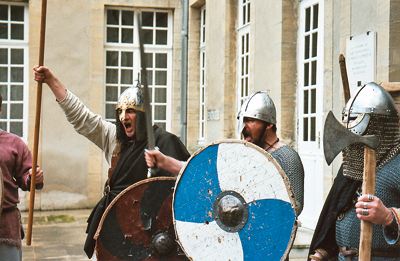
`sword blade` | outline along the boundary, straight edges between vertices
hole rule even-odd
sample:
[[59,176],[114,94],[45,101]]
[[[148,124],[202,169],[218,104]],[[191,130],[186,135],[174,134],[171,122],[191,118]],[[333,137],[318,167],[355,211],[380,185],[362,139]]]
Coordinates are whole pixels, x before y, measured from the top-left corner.
[[143,44],[143,36],[141,22],[141,18],[140,13],[137,17],[137,23],[139,38],[140,51],[141,65],[142,79],[144,95],[144,104],[146,123],[147,134],[148,144],[148,149],[150,150],[155,148],[154,135],[153,136],[152,125],[152,116],[150,103],[149,90],[147,80],[147,71],[146,62]]

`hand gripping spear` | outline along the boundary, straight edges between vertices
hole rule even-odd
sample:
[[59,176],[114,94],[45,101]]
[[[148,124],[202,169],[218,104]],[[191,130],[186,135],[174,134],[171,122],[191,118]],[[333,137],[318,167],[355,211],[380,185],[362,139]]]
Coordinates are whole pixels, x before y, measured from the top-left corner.
[[[35,122],[34,143],[33,154],[32,171],[30,191],[30,200],[28,221],[27,236],[26,245],[31,246],[32,227],[34,206],[35,194],[36,178],[38,146],[39,135],[40,123],[41,105],[42,93],[42,83],[38,81],[37,86],[37,94],[36,107]],[[40,37],[39,56],[39,61],[38,65],[42,66],[44,62],[44,56],[45,34],[46,20],[47,0],[42,0],[41,13]]]
[[[375,194],[376,155],[376,150],[379,146],[379,141],[377,137],[373,135],[369,135],[361,136],[353,133],[347,129],[336,119],[331,111],[330,111],[325,121],[324,132],[324,153],[327,164],[330,165],[335,157],[346,147],[355,143],[360,143],[365,145],[364,150],[364,166],[362,190],[363,194]],[[367,221],[361,220],[360,242],[359,249],[359,260],[366,261],[370,261],[373,223]]]

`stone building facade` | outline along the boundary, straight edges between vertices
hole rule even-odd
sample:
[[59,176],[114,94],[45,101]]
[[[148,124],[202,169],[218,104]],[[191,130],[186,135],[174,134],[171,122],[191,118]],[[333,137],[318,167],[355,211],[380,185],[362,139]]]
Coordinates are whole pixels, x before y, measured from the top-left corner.
[[[93,111],[110,120],[117,93],[127,87],[137,76],[139,65],[137,34],[135,29],[137,13],[147,18],[144,28],[148,30],[145,47],[150,54],[153,97],[153,116],[156,123],[181,137],[191,152],[216,140],[240,138],[236,132],[236,115],[241,103],[250,94],[256,91],[267,91],[277,107],[278,137],[299,152],[305,167],[305,207],[300,219],[304,226],[313,228],[325,198],[340,165],[339,156],[330,167],[325,164],[323,153],[323,123],[326,115],[331,109],[339,119],[344,102],[338,55],[344,54],[348,63],[348,73],[353,85],[368,81],[400,81],[399,67],[400,51],[399,15],[400,1],[396,0],[280,0],[145,0],[130,1],[124,0],[68,1],[55,0],[48,2],[44,64],[52,69],[55,75]],[[39,161],[46,174],[46,186],[37,196],[37,207],[43,209],[78,208],[92,207],[100,198],[108,167],[100,150],[75,132],[65,118],[48,88],[43,86],[42,110],[39,149]],[[23,1],[1,0],[0,35],[0,49],[6,49],[11,56],[11,50],[23,48],[25,54],[23,62],[17,66],[8,60],[0,59],[0,68],[22,67],[24,97],[14,99],[10,95],[4,106],[19,104],[22,116],[2,115],[0,127],[13,131],[11,122],[19,120],[20,124],[15,130],[32,148],[36,105],[36,84],[30,76],[32,67],[37,64],[39,43],[41,0]],[[3,33],[5,29],[15,30],[12,24],[22,24],[24,28],[23,39]],[[0,75],[0,85],[11,94],[14,83]],[[12,12],[17,12],[23,7],[23,21],[17,16],[13,18]]]

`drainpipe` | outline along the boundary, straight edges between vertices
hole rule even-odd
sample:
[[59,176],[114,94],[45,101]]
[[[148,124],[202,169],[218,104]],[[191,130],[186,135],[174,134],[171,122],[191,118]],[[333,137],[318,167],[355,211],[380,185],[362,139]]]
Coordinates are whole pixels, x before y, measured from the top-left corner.
[[182,42],[181,53],[181,115],[180,138],[184,145],[187,146],[187,81],[188,59],[188,0],[181,0],[182,4],[182,23],[181,38]]

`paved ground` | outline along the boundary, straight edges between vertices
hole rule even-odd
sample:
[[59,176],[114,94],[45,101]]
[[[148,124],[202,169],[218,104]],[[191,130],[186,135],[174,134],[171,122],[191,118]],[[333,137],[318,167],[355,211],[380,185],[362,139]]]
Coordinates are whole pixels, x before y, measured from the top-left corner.
[[[31,246],[27,246],[25,238],[23,241],[23,261],[29,261],[33,260],[37,261],[46,260],[88,260],[84,251],[83,248],[86,236],[85,232],[86,228],[86,222],[91,210],[70,210],[66,211],[35,211],[34,216],[33,228],[32,233]],[[22,219],[25,232],[26,234],[28,219],[28,212],[22,212]]]
[[[85,231],[86,227],[86,221],[91,211],[88,209],[84,210],[73,210],[51,211],[35,211],[34,217],[31,246],[26,246],[26,240],[23,240],[23,261],[70,260],[88,260],[83,250],[83,246],[85,241],[86,235]],[[304,228],[299,228],[294,245],[291,251],[289,261],[295,261],[306,260],[308,246],[311,241],[312,231]],[[27,229],[28,212],[21,212],[25,233]]]

